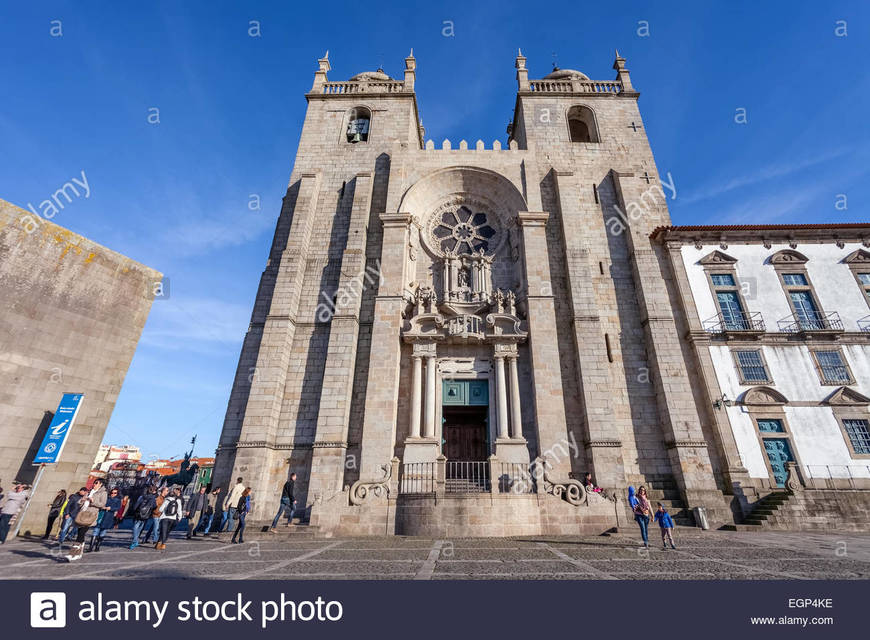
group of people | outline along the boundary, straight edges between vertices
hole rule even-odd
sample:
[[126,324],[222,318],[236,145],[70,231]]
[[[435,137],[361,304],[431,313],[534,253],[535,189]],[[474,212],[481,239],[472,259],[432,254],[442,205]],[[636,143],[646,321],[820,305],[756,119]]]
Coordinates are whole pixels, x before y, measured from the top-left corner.
[[[149,486],[144,493],[131,503],[115,487],[107,493],[102,479],[95,480],[91,489],[83,488],[69,496],[61,490],[51,504],[44,538],[48,538],[56,521],[62,519],[57,539],[60,545],[75,532],[75,542],[66,558],[70,561],[80,559],[85,551],[85,540],[89,529],[94,528],[88,551],[99,551],[103,539],[108,531],[119,526],[126,516],[133,520],[130,550],[136,549],[140,544],[152,543],[157,550],[165,550],[170,535],[183,519],[187,521],[186,539],[193,539],[200,533],[205,537],[226,531],[231,523],[235,523],[231,544],[243,544],[246,519],[252,508],[251,490],[240,476],[224,500],[220,486],[209,492],[204,485],[186,500],[182,499],[182,487],[163,487]],[[269,530],[274,533],[280,517],[285,514],[289,527],[296,512],[296,499],[294,493],[296,476],[294,472],[282,488],[279,509]]]
[[85,541],[89,528],[94,528],[88,551],[99,551],[103,539],[108,531],[119,526],[126,516],[132,518],[131,542],[128,549],[134,550],[141,544],[152,543],[157,550],[165,550],[170,535],[185,518],[187,522],[186,539],[192,539],[200,532],[204,536],[225,531],[231,521],[237,521],[232,543],[243,543],[245,518],[251,509],[251,488],[244,485],[242,478],[238,478],[227,499],[223,501],[220,486],[208,492],[205,485],[185,501],[180,486],[166,487],[149,486],[135,501],[125,503],[118,489],[114,488],[107,494],[102,479],[95,480],[91,489],[83,488],[68,497],[63,490],[58,493],[51,505],[44,538],[48,538],[56,519],[62,519],[57,539],[61,546],[75,532],[75,542],[66,557],[70,562],[80,559],[85,551]]

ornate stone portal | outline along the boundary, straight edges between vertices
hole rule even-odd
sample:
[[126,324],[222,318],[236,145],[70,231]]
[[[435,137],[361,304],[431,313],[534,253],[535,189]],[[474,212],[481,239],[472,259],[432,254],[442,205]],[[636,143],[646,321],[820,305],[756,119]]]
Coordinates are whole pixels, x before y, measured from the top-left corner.
[[[434,462],[446,444],[438,389],[453,381],[476,380],[486,384],[486,397],[495,401],[489,408],[486,458],[492,453],[505,462],[529,463],[529,454],[523,433],[517,345],[528,338],[517,309],[517,293],[511,289],[499,288],[493,285],[493,267],[497,260],[496,254],[508,235],[492,216],[454,196],[428,215],[421,232],[437,289],[428,284],[418,284],[409,297],[402,334],[403,341],[412,345],[409,424],[404,445],[404,462]],[[464,345],[475,355],[459,357],[446,354],[448,345]],[[513,273],[511,263],[504,273]],[[438,345],[446,352],[439,357]]]

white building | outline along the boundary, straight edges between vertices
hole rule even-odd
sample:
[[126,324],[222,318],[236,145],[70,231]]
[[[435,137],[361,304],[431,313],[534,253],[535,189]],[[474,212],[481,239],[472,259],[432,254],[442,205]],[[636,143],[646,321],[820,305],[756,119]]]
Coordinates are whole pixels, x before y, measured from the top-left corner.
[[870,279],[870,224],[808,225],[670,227],[656,230],[652,236],[667,246],[678,300],[683,304],[686,341],[691,345],[699,383],[697,392],[706,394],[718,466],[733,480],[760,493],[785,486],[789,462],[795,462],[800,481],[809,488],[865,488],[870,485]]

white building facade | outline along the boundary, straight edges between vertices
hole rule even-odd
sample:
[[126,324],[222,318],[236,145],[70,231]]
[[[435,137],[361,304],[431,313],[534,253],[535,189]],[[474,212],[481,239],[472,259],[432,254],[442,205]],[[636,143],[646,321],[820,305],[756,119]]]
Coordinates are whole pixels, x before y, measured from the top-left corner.
[[703,384],[712,424],[716,425],[718,465],[733,470],[731,480],[761,492],[785,488],[789,463],[793,463],[801,483],[807,487],[857,489],[870,487],[870,292],[870,225],[855,225],[790,225],[723,227],[671,227],[654,231],[653,237],[667,246],[675,287],[684,306],[685,335],[692,348],[694,368]]

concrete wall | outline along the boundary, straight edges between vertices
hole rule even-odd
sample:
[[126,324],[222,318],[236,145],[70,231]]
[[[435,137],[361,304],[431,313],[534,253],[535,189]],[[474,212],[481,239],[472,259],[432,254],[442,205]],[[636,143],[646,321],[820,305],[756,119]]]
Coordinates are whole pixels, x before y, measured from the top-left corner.
[[59,463],[46,469],[21,529],[42,533],[48,504],[59,489],[74,489],[85,484],[149,312],[160,273],[0,199],[0,404],[0,481],[7,490],[15,479],[32,483],[37,468],[30,465],[63,392],[83,392],[85,397]]

